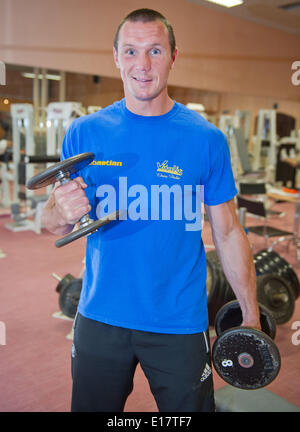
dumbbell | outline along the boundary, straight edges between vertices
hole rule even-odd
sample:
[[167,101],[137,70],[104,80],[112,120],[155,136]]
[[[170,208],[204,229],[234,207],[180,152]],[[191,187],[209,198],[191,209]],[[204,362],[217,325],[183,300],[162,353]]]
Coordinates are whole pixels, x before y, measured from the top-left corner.
[[82,288],[82,278],[76,278],[72,275],[68,273],[62,278],[53,272],[52,275],[55,279],[59,281],[55,291],[59,293],[59,305],[61,310],[64,315],[70,318],[74,318],[76,314]]
[[[45,170],[30,178],[26,184],[27,188],[32,190],[42,188],[59,181],[63,185],[71,181],[70,175],[75,173],[81,170],[92,162],[95,156],[92,152],[87,152],[69,158],[55,164]],[[55,242],[55,246],[59,248],[68,244],[73,241],[78,239],[86,235],[96,232],[101,227],[118,218],[119,216],[119,210],[96,221],[93,221],[88,214],[84,215],[80,220],[80,228],[63,237]]]
[[82,278],[76,278],[72,275],[68,273],[62,278],[61,278],[53,272],[52,275],[55,279],[59,281],[55,291],[59,293],[59,305],[61,310],[64,315],[70,318],[74,318],[76,314],[81,292],[82,288]]
[[222,379],[232,386],[246,390],[257,389],[264,387],[272,382],[278,374],[281,366],[281,360],[279,351],[274,341],[276,333],[276,322],[267,308],[259,303],[261,330],[253,328],[241,326],[242,320],[242,313],[238,301],[234,300],[226,304],[218,311],[215,323],[215,327],[217,338],[213,345],[212,352],[212,360],[216,371]]
[[69,273],[67,274],[63,277],[61,277],[54,273],[52,273],[52,275],[58,282],[58,283],[55,290],[58,293],[60,293],[63,289],[66,286],[72,281],[75,279],[76,279],[73,275]]

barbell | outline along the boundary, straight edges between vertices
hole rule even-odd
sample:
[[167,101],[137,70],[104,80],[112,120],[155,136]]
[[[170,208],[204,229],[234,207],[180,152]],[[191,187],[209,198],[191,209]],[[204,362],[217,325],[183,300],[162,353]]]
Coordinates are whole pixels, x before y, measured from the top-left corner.
[[[86,152],[87,153],[82,153],[66,159],[55,164],[43,171],[30,178],[26,183],[26,187],[31,190],[38,189],[53,184],[58,181],[63,185],[69,183],[71,180],[71,175],[81,170],[91,163],[95,157],[94,153]],[[55,246],[59,248],[68,244],[86,235],[94,233],[101,227],[115,220],[119,217],[119,210],[95,221],[93,221],[88,214],[84,215],[80,220],[80,228],[71,232],[71,233],[59,239],[55,242]]]

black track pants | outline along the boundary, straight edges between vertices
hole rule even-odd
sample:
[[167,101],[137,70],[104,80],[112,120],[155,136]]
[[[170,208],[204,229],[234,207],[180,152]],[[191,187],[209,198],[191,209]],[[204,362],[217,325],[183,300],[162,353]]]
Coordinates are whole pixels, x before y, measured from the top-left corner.
[[206,332],[194,334],[167,334],[147,332],[116,327],[83,317],[78,313],[74,322],[74,339],[72,349],[72,368],[73,386],[71,411],[109,412],[113,411],[118,412],[123,411],[126,400],[133,388],[133,378],[138,361],[146,376],[160,412],[206,412],[215,411],[209,343],[209,339]]

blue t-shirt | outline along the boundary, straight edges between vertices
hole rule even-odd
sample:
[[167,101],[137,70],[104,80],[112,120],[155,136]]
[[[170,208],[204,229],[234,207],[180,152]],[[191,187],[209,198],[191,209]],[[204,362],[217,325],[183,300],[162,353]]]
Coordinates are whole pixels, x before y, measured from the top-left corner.
[[87,237],[86,266],[78,311],[86,317],[109,324],[127,328],[161,333],[186,334],[205,331],[208,326],[206,287],[206,263],[204,246],[201,237],[201,201],[209,205],[216,205],[233,198],[237,192],[231,168],[228,144],[222,132],[195,112],[176,102],[168,113],[160,116],[139,116],[127,110],[124,99],[95,113],[75,120],[66,133],[63,144],[62,159],[84,152],[92,152],[96,155],[94,161],[78,173],[89,186],[86,190],[92,209],[90,215],[94,220],[118,209],[127,209],[125,220],[112,222]]

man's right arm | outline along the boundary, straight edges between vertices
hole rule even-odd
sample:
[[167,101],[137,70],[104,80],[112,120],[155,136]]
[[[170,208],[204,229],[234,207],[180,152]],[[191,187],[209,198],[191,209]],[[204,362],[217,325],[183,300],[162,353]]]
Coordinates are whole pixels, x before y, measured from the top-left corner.
[[64,235],[69,233],[73,230],[74,226],[80,219],[84,215],[88,213],[91,209],[89,202],[84,190],[87,186],[81,177],[75,179],[64,185],[55,185],[55,186],[43,210],[42,217],[42,226],[55,235]]

